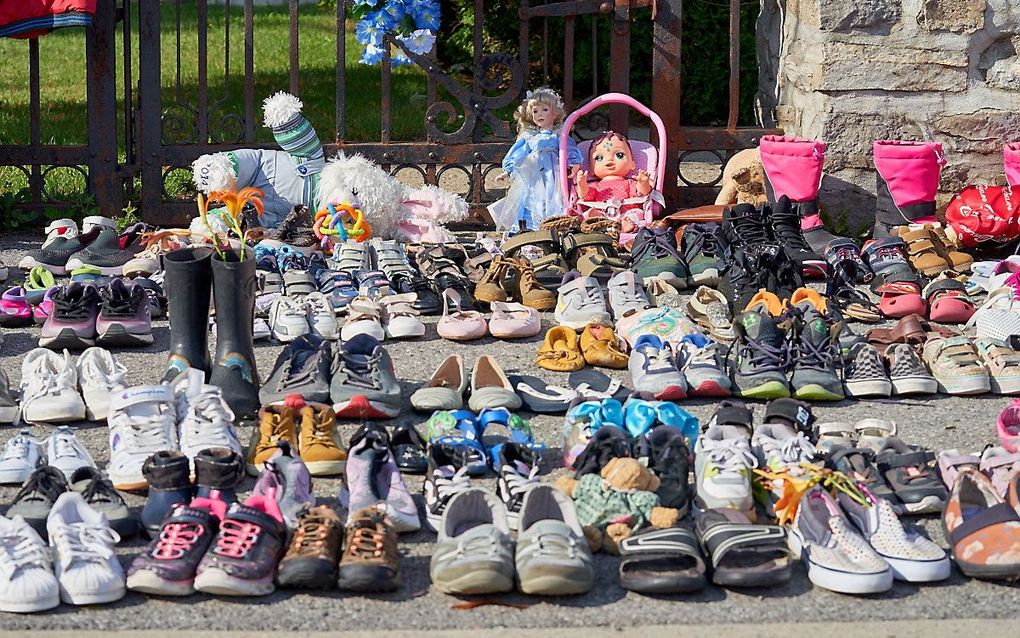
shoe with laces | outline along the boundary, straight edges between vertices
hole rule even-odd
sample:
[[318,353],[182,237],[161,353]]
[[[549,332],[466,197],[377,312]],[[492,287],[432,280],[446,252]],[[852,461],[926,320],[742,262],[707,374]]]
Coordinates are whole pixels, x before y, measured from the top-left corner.
[[65,270],[70,271],[85,266],[97,268],[103,276],[118,276],[122,274],[124,264],[128,263],[140,251],[145,247],[145,231],[149,229],[144,223],[138,223],[126,228],[120,235],[115,228],[102,227],[96,239],[81,250],[71,255],[65,265]]
[[340,559],[337,584],[341,590],[373,592],[378,591],[393,591],[400,586],[399,559],[396,528],[381,506],[371,506],[352,513],[348,518],[344,543],[345,549]]
[[110,480],[94,467],[81,467],[70,476],[69,485],[71,490],[81,494],[88,505],[105,516],[111,528],[123,539],[127,539],[137,535],[139,528],[139,520],[131,513],[123,499]]
[[67,479],[59,469],[45,465],[40,465],[31,474],[14,497],[10,506],[6,513],[10,517],[21,517],[45,540],[47,536],[46,523],[50,512],[57,499],[69,489]]
[[696,483],[695,504],[701,509],[733,509],[753,515],[754,509],[751,480],[753,470],[758,462],[752,451],[747,436],[726,425],[711,425],[697,439],[694,450]]
[[330,385],[334,355],[331,343],[311,334],[300,337],[288,344],[279,355],[272,371],[260,390],[259,397],[263,405],[267,405],[284,401],[288,395],[299,394],[305,401],[317,403],[326,403],[330,401]]
[[114,550],[121,537],[109,526],[105,516],[88,505],[82,495],[76,492],[64,492],[55,502],[47,520],[49,543],[55,555],[55,572],[59,583],[61,601],[75,605],[91,605],[111,602],[121,599],[126,594],[125,575]]
[[536,485],[525,494],[520,513],[520,525],[516,544],[515,563],[520,591],[525,594],[542,595],[573,595],[588,592],[594,584],[594,560],[578,519],[573,500],[563,492],[550,485]]
[[732,383],[725,370],[725,351],[722,345],[699,334],[683,336],[677,354],[677,362],[687,384],[689,396],[700,397],[727,397],[732,395]]
[[690,274],[688,266],[683,256],[677,249],[675,234],[670,229],[645,227],[639,230],[634,239],[631,252],[633,269],[638,279],[643,282],[653,278],[663,279],[681,288],[687,287]]
[[874,277],[874,273],[864,260],[861,250],[850,238],[836,238],[827,244],[824,252],[826,261],[831,271],[842,270],[848,280],[852,283],[869,283]]
[[110,396],[129,387],[126,378],[127,369],[108,350],[98,347],[93,347],[85,350],[79,357],[77,363],[77,374],[86,408],[86,419],[96,421],[106,420],[109,412]]
[[276,578],[277,584],[282,587],[330,590],[336,583],[339,561],[344,532],[343,525],[333,509],[325,505],[320,505],[303,514],[298,521],[289,547],[278,568]]
[[425,326],[419,318],[418,313],[413,307],[414,297],[408,294],[390,295],[382,297],[379,302],[382,310],[381,317],[386,339],[405,339],[421,337],[425,335]]
[[507,442],[501,446],[496,462],[498,477],[496,485],[496,494],[507,509],[507,522],[510,529],[515,532],[518,528],[519,518],[524,498],[528,491],[539,484],[537,477],[539,470],[539,459],[535,450],[529,446],[514,442]]
[[42,459],[41,443],[32,436],[29,429],[22,429],[5,443],[3,454],[0,458],[0,484],[21,485],[31,476]]
[[944,550],[927,538],[912,530],[906,530],[888,500],[876,498],[864,484],[856,484],[864,503],[841,491],[836,494],[837,500],[843,512],[883,560],[889,564],[895,579],[910,582],[933,582],[947,579],[951,572],[950,559]]
[[377,299],[362,294],[352,300],[348,305],[348,314],[346,322],[341,329],[340,336],[343,341],[349,341],[360,335],[370,336],[379,341],[383,341],[386,335],[382,322],[382,307]]
[[311,476],[324,476],[341,475],[344,471],[348,455],[344,449],[337,430],[335,413],[329,404],[307,402],[297,409],[300,418],[299,453]]
[[96,324],[99,313],[100,296],[95,287],[78,283],[73,283],[62,287],[52,295],[53,312],[46,320],[42,327],[39,345],[58,351],[62,349],[79,350],[95,345],[96,335]]
[[64,423],[83,420],[86,416],[86,405],[78,391],[78,374],[69,354],[65,349],[63,356],[44,348],[36,348],[29,352],[22,361],[21,370],[21,402],[22,418],[29,423]]
[[451,499],[442,516],[430,564],[430,579],[438,591],[450,594],[485,594],[511,591],[514,586],[515,565],[505,507],[493,493],[479,488],[471,488],[458,494]]
[[762,208],[745,203],[724,209],[721,229],[725,239],[724,243],[727,249],[732,252],[736,248],[744,248],[772,244],[776,241]]
[[141,513],[141,521],[150,537],[155,537],[163,522],[176,506],[187,504],[192,498],[192,488],[190,480],[190,464],[188,459],[178,451],[161,451],[152,455],[144,461],[141,471],[147,485],[147,498]]
[[308,316],[303,303],[288,296],[280,296],[273,301],[268,312],[268,320],[273,336],[282,343],[289,343],[303,335],[310,333],[311,327],[308,320]]
[[328,298],[320,292],[312,292],[304,297],[304,301],[308,323],[311,333],[323,339],[330,340],[335,340],[339,338],[339,328],[333,308]]
[[612,322],[601,286],[595,278],[581,276],[576,270],[565,274],[558,290],[558,299],[554,314],[554,318],[559,325],[580,331],[590,323],[595,323],[610,326]]
[[99,314],[96,320],[96,343],[106,346],[123,346],[132,347],[152,344],[154,340],[151,325],[151,316],[149,295],[142,287],[132,284],[125,284],[123,279],[116,279],[99,291],[101,300]]
[[276,450],[270,459],[263,464],[264,468],[253,489],[252,495],[260,495],[275,499],[287,528],[293,529],[302,512],[315,505],[316,500],[312,487],[310,475],[302,460],[286,441],[277,441]]
[[932,376],[921,360],[913,346],[906,344],[890,344],[885,353],[885,357],[888,363],[889,375],[893,396],[920,394],[935,394],[938,390],[938,383]]
[[737,396],[762,399],[771,399],[791,396],[786,373],[790,366],[790,352],[786,337],[772,316],[764,306],[755,306],[737,317],[733,324],[735,340],[730,351],[729,365]]
[[653,307],[648,298],[642,285],[636,281],[636,275],[630,271],[621,271],[609,279],[607,286],[609,306],[614,319],[618,320],[626,315]]
[[847,519],[838,505],[821,487],[815,486],[802,496],[789,536],[790,549],[794,557],[801,558],[807,566],[809,580],[818,587],[841,593],[854,594],[880,593],[891,589],[893,582],[893,572],[889,565]]
[[687,301],[683,308],[689,318],[693,320],[698,326],[707,331],[712,338],[721,341],[732,341],[734,337],[732,325],[732,317],[728,307],[728,301],[724,295],[716,289],[700,286]]
[[[41,267],[55,275],[64,275],[68,273],[67,264],[69,259],[74,255],[98,239],[100,233],[105,227],[101,225],[96,225],[81,233],[69,233],[48,237],[41,249],[29,252],[19,263],[19,267],[26,269]],[[115,237],[117,232],[113,231]]]
[[401,392],[389,354],[376,339],[369,335],[359,334],[339,347],[330,388],[330,396],[338,417],[345,418],[393,418],[399,415],[401,407]]
[[690,272],[690,278],[693,285],[717,286],[725,265],[722,257],[726,241],[725,236],[720,225],[713,223],[694,223],[685,226],[681,240],[681,250]]
[[670,345],[654,335],[641,335],[634,343],[628,365],[633,388],[636,392],[650,395],[659,400],[676,400],[685,398],[688,386],[678,368]]
[[0,516],[0,592],[0,612],[29,613],[56,608],[61,602],[58,582],[53,571],[52,559],[46,544],[39,534],[19,516],[8,518]]
[[464,447],[441,443],[431,443],[428,448],[428,466],[422,490],[425,506],[426,526],[433,531],[437,531],[444,511],[450,500],[457,494],[471,487]]
[[242,447],[234,425],[235,416],[224,399],[222,388],[204,383],[204,372],[190,368],[175,378],[173,385],[175,411],[178,425],[179,450],[193,462],[201,451],[211,448],[225,448],[237,453],[241,452]]
[[147,484],[143,471],[143,466],[148,458],[157,452],[178,450],[177,419],[173,390],[167,384],[131,387],[111,397],[109,414],[110,458],[107,473],[117,489],[126,490],[143,490]]
[[865,342],[859,342],[851,348],[850,357],[846,364],[844,372],[844,385],[847,396],[855,398],[878,397],[889,397],[892,391],[892,384],[881,355],[873,345]]
[[92,457],[76,436],[74,431],[69,426],[58,426],[47,439],[46,443],[47,461],[48,465],[61,471],[66,478],[70,478],[74,472],[81,468],[88,467],[97,467]]
[[836,359],[839,355],[838,333],[840,324],[830,325],[828,318],[819,312],[807,301],[796,306],[797,316],[794,327],[796,337],[792,344],[791,355],[793,364],[790,382],[795,397],[804,400],[840,400],[844,398],[843,383],[836,370]]
[[298,443],[297,431],[295,423],[296,413],[293,407],[284,403],[263,405],[258,414],[258,426],[253,430],[251,439],[246,452],[246,470],[250,476],[258,476],[264,465],[277,451],[278,442],[283,442],[287,444],[293,449],[297,449]]
[[152,595],[175,596],[185,596],[195,593],[194,582],[197,569],[217,533],[220,522],[226,514],[227,504],[214,493],[206,497],[197,497],[188,504],[180,504],[152,534],[153,539],[140,554],[134,558],[127,573],[127,586],[130,590]]
[[788,258],[806,272],[810,272],[818,276],[824,276],[828,266],[824,257],[816,252],[808,242],[802,230],[800,212],[792,207],[788,197],[782,196],[771,209],[768,217],[773,235],[783,248]]
[[[774,422],[761,424],[752,434],[751,445],[758,460],[758,466],[769,472],[797,477],[805,475],[804,463],[816,463],[816,451],[814,446],[803,432],[796,431],[787,424]],[[763,481],[772,499],[766,504],[767,510],[784,495],[784,478]]]
[[417,508],[395,463],[389,443],[389,437],[385,429],[366,423],[351,438],[344,478],[339,497],[340,503],[347,507],[348,512],[354,512],[379,503],[399,533],[416,531],[421,528]]
[[220,522],[218,531],[208,550],[198,565],[193,589],[204,593],[231,596],[265,596],[275,591],[274,577],[278,561],[284,553],[287,531],[282,514],[275,498],[275,492],[271,487],[265,495],[252,495],[243,503],[234,503]]

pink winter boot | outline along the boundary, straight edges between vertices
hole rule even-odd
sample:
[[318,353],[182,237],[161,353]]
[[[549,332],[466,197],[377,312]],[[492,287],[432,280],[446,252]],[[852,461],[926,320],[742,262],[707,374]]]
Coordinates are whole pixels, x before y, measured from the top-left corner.
[[946,163],[941,143],[928,142],[880,140],[874,143],[873,149],[877,180],[877,201],[874,237],[887,236],[893,227],[908,224],[935,223],[935,200],[939,185],[941,167]]
[[1006,145],[1003,150],[1005,174],[1007,183],[1012,187],[1020,187],[1020,142],[1015,142]]

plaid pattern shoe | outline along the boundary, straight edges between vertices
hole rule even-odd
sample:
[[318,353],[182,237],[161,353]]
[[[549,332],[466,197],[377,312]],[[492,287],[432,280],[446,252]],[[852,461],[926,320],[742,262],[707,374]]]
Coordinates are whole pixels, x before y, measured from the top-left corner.
[[938,384],[921,361],[915,350],[909,344],[892,344],[887,350],[885,354],[889,367],[889,376],[891,383],[893,395],[926,394],[933,394],[937,392]]
[[847,363],[845,370],[844,381],[847,395],[854,398],[875,397],[889,397],[892,391],[892,384],[881,356],[873,345],[866,343],[860,343],[855,346],[851,352],[851,358]]

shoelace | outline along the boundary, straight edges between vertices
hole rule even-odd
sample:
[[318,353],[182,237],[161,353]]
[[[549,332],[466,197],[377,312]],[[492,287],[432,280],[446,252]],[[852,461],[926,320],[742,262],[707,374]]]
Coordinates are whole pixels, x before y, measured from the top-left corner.
[[24,459],[28,457],[30,437],[19,434],[10,439],[6,444],[4,453],[0,461],[4,461],[18,459]]
[[164,525],[160,532],[156,545],[151,554],[155,558],[161,560],[177,560],[189,552],[195,543],[205,531],[203,527],[196,523],[190,522],[176,522]]
[[198,448],[203,449],[210,447],[230,447],[233,438],[228,434],[233,420],[219,388],[204,390],[197,398],[189,399],[187,416],[181,421],[181,425],[187,424],[187,432],[189,440]]
[[772,239],[769,235],[764,223],[760,223],[753,218],[745,217],[739,217],[733,220],[734,230],[740,242],[745,245],[766,244],[774,243]]
[[352,556],[364,556],[378,559],[383,554],[385,533],[382,521],[374,514],[369,520],[357,520],[352,524],[355,528],[347,550]]
[[224,557],[240,559],[244,558],[253,546],[258,542],[262,529],[259,525],[244,521],[239,521],[229,518],[222,521],[214,553]]
[[766,452],[766,456],[778,458],[784,465],[796,465],[802,462],[809,462],[813,459],[816,452],[816,448],[802,432],[798,432],[795,437],[784,439],[777,446],[774,441],[769,441]]
[[[433,482],[436,488],[437,499],[440,503],[444,502],[449,498],[470,488],[470,478],[467,472],[467,465],[465,465],[448,477],[443,475],[433,474]],[[452,469],[447,466],[447,470]]]
[[466,538],[461,537],[458,541],[456,554],[458,558],[468,555],[476,556],[484,554],[492,556],[499,554],[500,544],[493,542],[492,536],[488,534],[483,534]]
[[[67,433],[63,434],[54,434],[54,453],[56,458],[75,457],[80,456],[79,447],[79,443],[73,433]],[[155,452],[166,448],[162,448],[151,450]]]
[[122,430],[126,436],[131,439],[131,447],[134,451],[149,452],[153,453],[172,448],[171,442],[167,440],[164,425],[166,416],[152,416],[150,417],[132,417],[128,424],[128,427]]
[[87,562],[104,562],[114,556],[113,546],[120,540],[119,534],[107,527],[94,527],[84,523],[70,523],[56,526],[55,534],[51,533],[60,555],[68,558],[70,564],[78,561]]
[[656,233],[653,238],[647,240],[635,248],[632,254],[632,262],[637,263],[646,257],[646,253],[651,253],[649,259],[656,259],[666,257],[672,257],[682,261],[682,257],[677,250],[669,241],[664,233]]
[[294,542],[296,545],[299,553],[310,553],[314,552],[325,545],[328,535],[329,528],[326,518],[321,516],[306,516],[301,519],[300,526],[294,531]]
[[799,214],[795,213],[779,214],[773,213],[773,227],[778,239],[783,243],[797,250],[807,251],[811,251],[811,248],[804,237],[801,230]]
[[376,378],[376,368],[378,364],[378,357],[370,357],[366,360],[362,361],[341,352],[341,357],[343,361],[343,365],[340,372],[345,376],[344,384],[357,387],[361,387],[371,389],[381,390],[381,385]]
[[505,472],[503,477],[511,498],[515,498],[523,494],[540,483],[537,478],[539,468],[537,465],[532,467],[526,476],[516,471],[511,471]]
[[716,466],[721,474],[733,474],[756,467],[757,459],[746,444],[737,443],[731,439],[719,441],[704,440],[702,449],[710,463]]
[[90,504],[97,502],[115,503],[122,500],[110,480],[103,478],[97,478],[90,481],[82,492],[82,496],[85,501]]
[[718,358],[720,347],[715,343],[711,343],[701,348],[691,349],[689,363],[692,366],[705,366],[718,367]]
[[114,369],[112,374],[107,374],[94,359],[90,358],[85,360],[84,366],[82,364],[81,377],[84,380],[94,380],[101,379],[105,387],[109,388],[119,386],[127,387],[126,372],[126,368],[114,359]]
[[647,351],[652,349],[645,350],[647,358],[647,363],[645,367],[646,371],[668,369],[673,369],[675,368],[670,351],[666,347],[658,350]]
[[318,367],[308,365],[308,360],[316,355],[312,354],[305,358],[297,357],[287,360],[284,365],[283,373],[280,377],[277,387],[277,391],[283,391],[289,388],[296,387],[301,387],[312,380]]
[[28,536],[20,533],[6,533],[0,536],[0,552],[2,556],[0,560],[0,571],[9,581],[20,570],[27,567],[41,567],[50,571],[50,557],[46,547],[40,543],[36,542]]
[[56,501],[59,496],[65,491],[66,486],[58,482],[52,473],[45,472],[34,472],[15,496],[12,502],[17,503],[23,501],[35,501],[40,499],[33,494],[36,492],[40,492],[44,495],[44,499],[51,503]]
[[795,352],[793,356],[796,365],[801,368],[826,369],[831,366],[835,357],[835,353],[831,343],[831,338],[828,337],[820,342],[816,343],[805,338],[800,338],[795,342],[794,347]]
[[76,390],[76,384],[72,379],[74,372],[73,366],[70,361],[70,356],[66,354],[63,369],[58,372],[49,367],[47,358],[41,357],[36,360],[27,375],[23,375],[22,384],[23,397],[22,404],[30,400],[45,396],[49,394],[58,394],[65,390]]
[[[741,351],[741,357],[746,359],[753,368],[761,370],[773,370],[786,371],[789,366],[790,358],[789,346],[784,342],[781,346],[773,346],[746,336]],[[737,347],[740,342],[734,341],[729,348]]]
[[89,318],[96,304],[96,293],[87,291],[92,287],[83,287],[79,295],[71,295],[69,290],[64,287],[51,296],[54,306],[53,315],[60,319],[73,320],[83,320]]
[[572,559],[577,558],[579,544],[577,539],[572,536],[568,536],[560,534],[547,533],[537,534],[533,550],[535,554],[559,557],[566,557]]
[[143,300],[144,294],[141,290],[137,288],[125,289],[123,293],[110,287],[104,288],[101,292],[101,310],[103,315],[109,317],[132,317],[137,313],[139,306]]
[[617,289],[621,305],[629,305],[636,304],[648,307],[648,301],[645,296],[637,292],[637,288],[633,282],[628,282],[626,286]]

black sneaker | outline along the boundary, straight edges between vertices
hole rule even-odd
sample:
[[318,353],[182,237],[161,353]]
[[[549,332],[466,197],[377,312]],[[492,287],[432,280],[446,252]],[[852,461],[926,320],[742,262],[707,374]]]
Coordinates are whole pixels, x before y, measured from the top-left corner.
[[768,244],[775,244],[776,240],[766,219],[763,207],[757,208],[749,204],[738,204],[732,207],[724,208],[722,227],[728,250]]
[[501,446],[498,455],[498,472],[499,476],[496,487],[496,494],[507,508],[507,519],[510,530],[518,530],[520,510],[526,493],[531,487],[538,484],[537,476],[539,469],[539,459],[535,451],[528,446],[513,442],[507,442]]
[[[778,249],[773,244],[749,249],[737,249],[730,255],[720,281],[718,289],[727,299],[731,314],[735,315],[743,310],[754,295],[760,290],[769,288],[770,274],[773,259],[778,253]],[[770,252],[761,252],[763,249]]]
[[215,447],[199,451],[194,460],[195,492],[196,497],[208,498],[214,489],[219,493],[219,498],[229,505],[236,500],[236,489],[244,479],[245,470],[244,459],[238,452],[224,447]]
[[147,225],[138,222],[119,234],[113,228],[101,227],[99,235],[95,240],[70,257],[66,263],[66,270],[71,271],[84,266],[90,266],[98,268],[104,276],[118,276],[122,274],[123,266],[130,261],[140,252],[145,249],[144,233],[150,229]]
[[433,292],[440,294],[447,289],[452,289],[459,293],[461,298],[461,308],[470,309],[474,307],[475,301],[470,291],[471,285],[467,276],[455,259],[463,256],[463,252],[459,255],[452,249],[439,245],[435,245],[422,249],[417,256],[417,264],[422,275],[432,282]]
[[282,401],[290,394],[300,394],[306,402],[323,403],[330,403],[330,391],[331,371],[334,354],[330,342],[316,335],[307,334],[299,337],[287,345],[279,355],[272,371],[259,392],[259,398],[263,405]]
[[440,313],[442,305],[438,295],[432,290],[427,279],[418,273],[412,272],[399,272],[390,277],[392,289],[396,294],[415,293],[416,297],[415,301],[410,305],[422,315],[435,315]]
[[[43,248],[28,253],[19,264],[22,269],[29,269],[36,267],[42,267],[56,275],[64,275],[69,273],[67,266],[69,259],[74,255],[96,241],[105,227],[96,224],[86,232],[72,237],[58,236]],[[116,232],[112,231],[115,237]]]
[[773,235],[782,246],[788,258],[804,270],[814,275],[824,277],[827,267],[825,259],[818,253],[813,250],[806,240],[801,229],[801,220],[799,214],[791,205],[789,198],[784,195],[779,200],[768,216],[770,222]]
[[143,525],[151,537],[158,532],[164,521],[175,506],[189,503],[192,495],[192,487],[190,481],[190,465],[187,457],[176,451],[161,451],[149,457],[143,464],[142,473],[148,484],[148,496],[141,513],[141,518]]
[[633,270],[641,282],[654,278],[663,279],[683,288],[687,287],[690,276],[688,264],[678,250],[674,232],[665,228],[644,227],[640,229],[634,238],[631,253]]
[[629,437],[621,428],[611,425],[605,425],[598,429],[575,460],[572,467],[575,471],[574,478],[579,479],[586,474],[598,474],[607,463],[614,458],[626,458],[631,456]]
[[797,316],[795,324],[796,335],[792,344],[793,372],[791,378],[795,398],[814,401],[829,400],[841,400],[845,398],[842,381],[837,372],[836,359],[839,355],[838,330],[833,328],[828,320],[809,303],[805,302],[795,309]]
[[688,266],[693,285],[702,285],[713,286],[718,284],[720,276],[725,267],[723,257],[726,239],[720,225],[713,223],[691,223],[684,228],[681,244],[681,251]]
[[678,509],[681,518],[686,515],[690,501],[690,489],[689,480],[691,453],[685,436],[674,427],[659,424],[655,426],[643,437],[646,448],[648,467],[661,480],[657,493],[661,506]]
[[46,524],[51,509],[58,497],[69,489],[67,481],[62,472],[54,467],[42,465],[32,473],[14,498],[11,505],[6,514],[7,517],[21,516],[44,540],[48,537]]
[[815,419],[810,403],[790,398],[781,398],[768,402],[762,423],[779,423],[787,426],[796,432],[801,432],[812,441],[817,440],[817,435],[814,430],[813,426]]
[[432,531],[438,531],[443,513],[453,497],[471,487],[468,471],[469,466],[465,447],[432,442],[428,450],[428,467],[423,485],[423,494],[425,503],[426,523]]
[[120,494],[114,487],[111,481],[95,468],[90,466],[86,466],[76,469],[70,479],[70,489],[80,493],[87,504],[97,511],[105,514],[112,529],[118,533],[122,540],[135,536],[139,529],[139,521],[129,510]]
[[786,336],[765,307],[756,305],[736,318],[733,324],[735,339],[730,351],[729,367],[738,396],[759,399],[773,399],[791,396],[786,375],[790,366],[790,354]]

